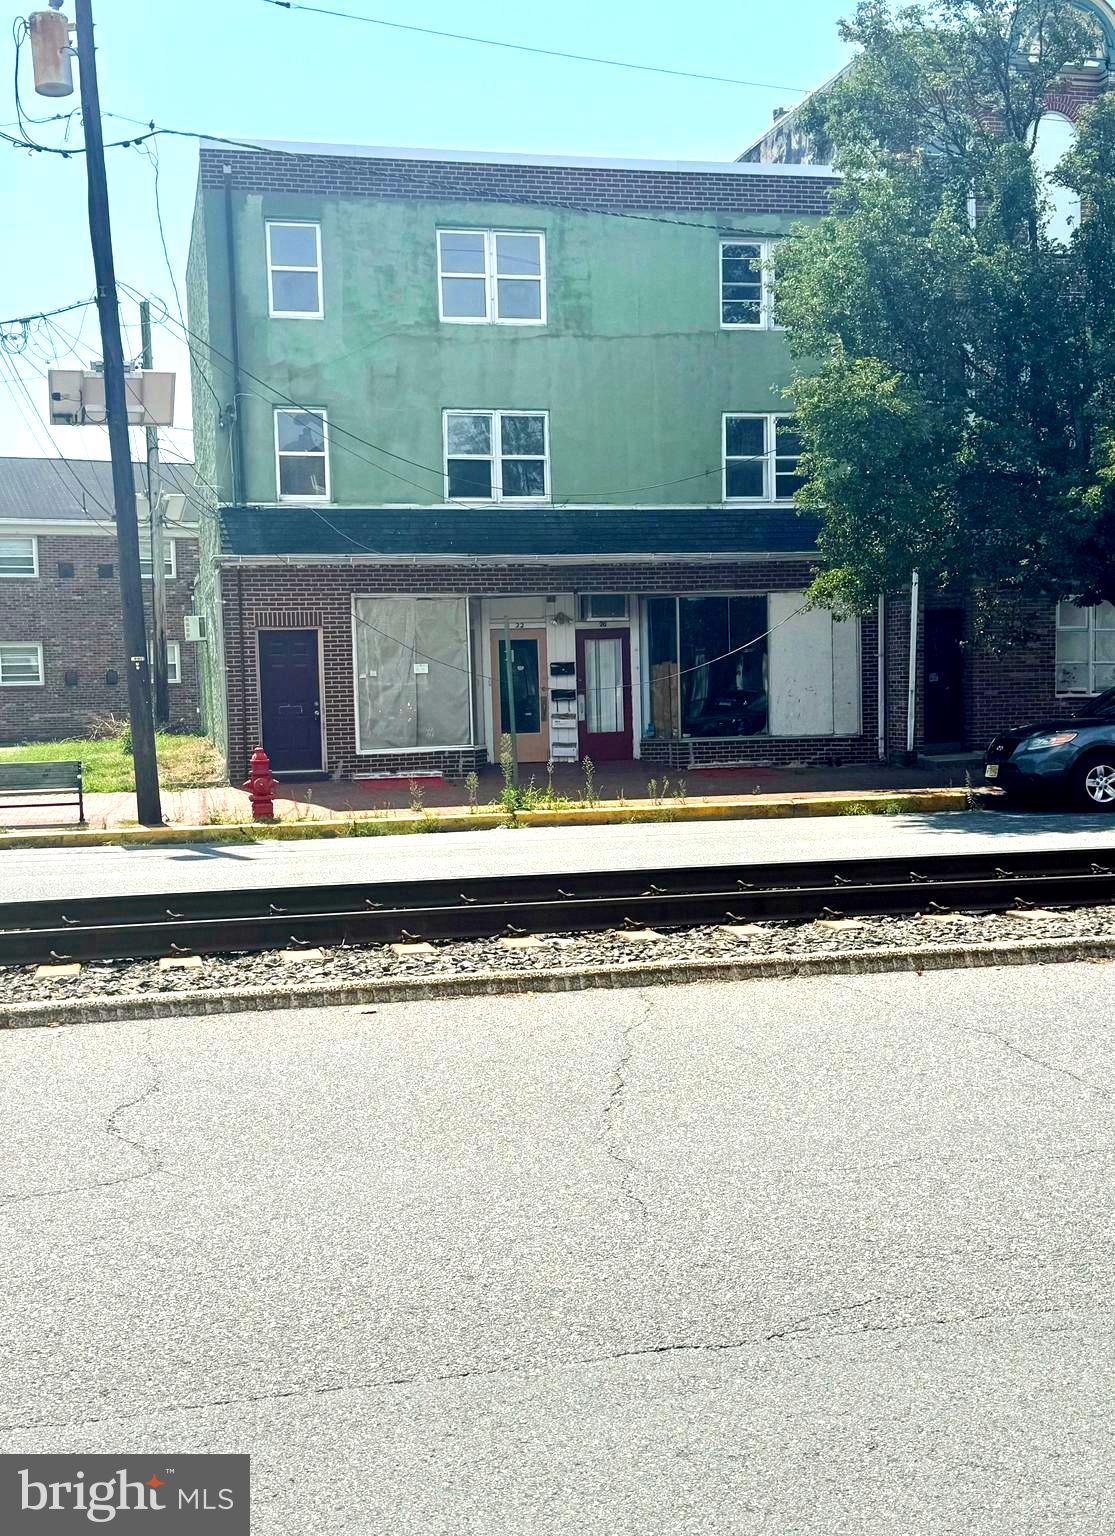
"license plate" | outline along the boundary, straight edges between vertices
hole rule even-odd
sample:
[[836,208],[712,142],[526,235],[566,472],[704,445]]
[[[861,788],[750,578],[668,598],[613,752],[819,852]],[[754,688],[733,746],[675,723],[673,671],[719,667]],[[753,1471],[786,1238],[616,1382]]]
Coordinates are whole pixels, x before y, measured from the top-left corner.
[[988,764],[985,769],[985,778],[993,780],[998,778],[999,774],[999,764]]

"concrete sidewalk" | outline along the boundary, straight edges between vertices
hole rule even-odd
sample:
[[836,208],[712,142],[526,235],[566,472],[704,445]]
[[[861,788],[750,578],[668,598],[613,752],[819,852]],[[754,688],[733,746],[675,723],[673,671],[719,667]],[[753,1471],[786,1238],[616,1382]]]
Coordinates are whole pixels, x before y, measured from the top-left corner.
[[[727,768],[691,770],[681,775],[655,773],[648,764],[626,763],[599,766],[589,796],[581,767],[556,766],[551,781],[554,795],[570,803],[692,805],[768,796],[791,797],[837,793],[853,796],[869,792],[964,787],[966,770],[978,778],[971,766],[959,761],[904,769],[875,765],[834,768]],[[470,807],[470,788],[464,783],[435,779],[282,783],[275,800],[276,818],[284,822],[345,822],[378,814]],[[251,822],[250,796],[240,786],[227,785],[201,789],[163,791],[164,820],[172,827],[203,827]],[[134,826],[137,820],[135,797],[132,793],[94,793],[85,796],[86,826],[92,830]],[[74,825],[71,811],[60,809],[57,819],[42,810],[5,810],[0,813],[0,830]],[[498,768],[486,768],[478,777],[474,801],[481,810],[498,810],[503,781]],[[526,765],[521,771],[521,785],[544,793],[549,785],[546,765]]]

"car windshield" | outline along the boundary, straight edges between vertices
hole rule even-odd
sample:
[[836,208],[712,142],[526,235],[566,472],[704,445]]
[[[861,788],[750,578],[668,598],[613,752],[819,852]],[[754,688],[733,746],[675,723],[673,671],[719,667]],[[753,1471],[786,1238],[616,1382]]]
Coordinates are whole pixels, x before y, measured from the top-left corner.
[[1115,716],[1115,687],[1103,693],[1096,699],[1087,701],[1081,705],[1077,713],[1081,716]]

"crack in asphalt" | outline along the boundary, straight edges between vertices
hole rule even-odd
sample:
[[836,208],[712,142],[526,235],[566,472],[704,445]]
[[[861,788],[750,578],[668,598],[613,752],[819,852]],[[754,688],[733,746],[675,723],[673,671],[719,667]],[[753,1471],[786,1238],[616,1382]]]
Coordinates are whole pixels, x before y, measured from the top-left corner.
[[137,1418],[149,1422],[152,1416],[332,1396],[347,1392],[370,1392],[410,1386],[423,1387],[492,1377],[516,1377],[582,1366],[602,1365],[673,1354],[724,1354],[797,1339],[838,1339],[873,1333],[904,1334],[927,1328],[960,1327],[986,1321],[1005,1322],[1066,1312],[1064,1305],[992,1310],[955,1317],[929,1317],[909,1322],[864,1323],[854,1327],[830,1329],[821,1335],[809,1335],[807,1325],[890,1300],[903,1300],[907,1297],[873,1297],[798,1318],[773,1333],[748,1338],[708,1342],[677,1342],[642,1346],[600,1354],[538,1363],[506,1364],[451,1372],[384,1377],[362,1382],[345,1381],[314,1386],[296,1386],[202,1400],[160,1404],[130,1413],[111,1413],[65,1421],[31,1421],[0,1424],[0,1434],[46,1430],[74,1429]]
[[128,1173],[67,1186],[24,1193],[0,1192],[0,1206],[28,1203],[127,1184],[153,1177],[162,1171],[164,1166],[162,1154],[123,1131],[119,1123],[120,1117],[155,1096],[162,1087],[162,1074],[154,1053],[149,1028],[142,1057],[150,1068],[151,1078],[140,1091],[114,1107],[105,1118],[103,1133],[138,1155],[144,1160],[144,1166]]
[[619,1057],[613,1070],[612,1088],[603,1110],[600,1140],[607,1154],[619,1169],[621,1192],[625,1200],[636,1206],[642,1221],[649,1222],[649,1212],[646,1204],[634,1187],[635,1163],[620,1149],[614,1119],[624,1108],[628,1084],[628,1073],[633,1057],[636,1031],[649,1022],[652,1004],[647,999],[643,1004],[642,1016],[625,1024],[622,1031]]
[[1098,1097],[1109,1100],[1113,1097],[1111,1091],[1092,1082],[1067,1068],[1058,1065],[1028,1051],[1007,1037],[991,1030],[974,1027],[966,1027],[945,1021],[948,1027],[956,1033],[993,1041],[1021,1059],[1050,1073],[1067,1078]]

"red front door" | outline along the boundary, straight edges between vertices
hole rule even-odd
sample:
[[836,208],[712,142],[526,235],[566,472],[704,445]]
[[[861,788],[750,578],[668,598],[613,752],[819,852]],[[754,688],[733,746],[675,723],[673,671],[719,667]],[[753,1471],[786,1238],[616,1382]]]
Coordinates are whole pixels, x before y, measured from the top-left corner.
[[627,628],[602,630],[580,630],[577,636],[577,678],[580,758],[587,756],[597,763],[633,758],[630,636]]

